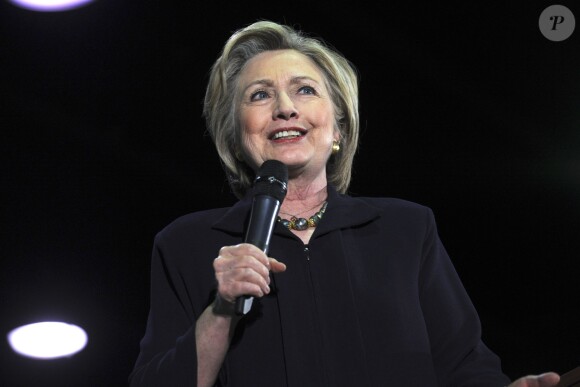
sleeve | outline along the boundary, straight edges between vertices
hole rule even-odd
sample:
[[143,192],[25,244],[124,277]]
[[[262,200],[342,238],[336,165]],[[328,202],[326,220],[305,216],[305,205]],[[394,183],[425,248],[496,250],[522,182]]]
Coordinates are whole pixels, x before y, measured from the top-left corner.
[[130,386],[195,386],[197,378],[197,361],[195,331],[195,322],[201,311],[194,311],[181,274],[175,262],[165,258],[162,237],[156,235],[151,262],[151,278],[150,309],[145,334],[140,344],[140,352],[133,371],[129,377]]
[[438,235],[435,221],[432,211],[428,209],[427,231],[425,237],[419,278],[421,303],[429,335],[433,360],[440,386],[484,387],[505,386],[511,382],[501,370],[500,359],[481,341],[481,326],[479,317]]

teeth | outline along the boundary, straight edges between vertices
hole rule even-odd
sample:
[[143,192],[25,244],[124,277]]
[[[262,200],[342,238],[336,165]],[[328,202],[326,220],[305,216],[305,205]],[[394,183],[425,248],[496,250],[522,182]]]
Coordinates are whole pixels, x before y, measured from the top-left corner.
[[301,135],[301,132],[294,130],[288,130],[290,131],[285,131],[277,132],[273,137],[274,140],[277,139],[289,137],[297,137]]

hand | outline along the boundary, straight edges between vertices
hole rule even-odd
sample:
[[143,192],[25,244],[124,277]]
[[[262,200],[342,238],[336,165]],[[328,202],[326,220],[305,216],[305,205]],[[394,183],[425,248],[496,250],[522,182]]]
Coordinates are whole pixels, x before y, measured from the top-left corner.
[[551,387],[555,386],[559,383],[560,377],[559,375],[553,372],[549,372],[539,375],[531,375],[523,377],[511,383],[508,387]]
[[236,298],[243,295],[261,297],[270,292],[269,284],[270,280],[269,271],[276,272],[281,272],[286,270],[286,265],[272,258],[267,257],[265,253],[255,246],[247,243],[243,243],[238,245],[222,247],[219,252],[219,256],[215,259],[213,264],[216,277],[218,284],[218,293],[225,300],[229,302],[235,302]]

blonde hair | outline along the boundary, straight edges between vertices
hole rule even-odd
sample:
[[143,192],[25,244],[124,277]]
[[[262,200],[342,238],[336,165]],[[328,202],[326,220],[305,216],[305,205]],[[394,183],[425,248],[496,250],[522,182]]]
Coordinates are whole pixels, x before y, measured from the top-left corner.
[[206,120],[207,129],[215,145],[233,193],[240,199],[252,185],[255,173],[241,158],[241,132],[237,112],[238,78],[246,63],[255,56],[266,51],[285,49],[295,50],[310,58],[324,75],[335,110],[336,129],[340,134],[340,152],[331,156],[327,164],[327,179],[340,193],[345,193],[350,185],[353,160],[358,146],[359,126],[358,99],[358,81],[355,67],[342,55],[320,39],[309,37],[294,28],[269,21],[259,21],[235,32],[227,41],[220,55],[212,67],[204,101],[203,114]]

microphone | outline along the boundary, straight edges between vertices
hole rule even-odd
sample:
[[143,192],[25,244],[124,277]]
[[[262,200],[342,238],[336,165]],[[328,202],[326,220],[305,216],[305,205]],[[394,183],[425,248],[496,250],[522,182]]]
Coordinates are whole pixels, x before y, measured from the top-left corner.
[[[273,231],[280,206],[286,195],[287,191],[288,171],[286,165],[277,160],[267,160],[262,164],[257,173],[254,182],[254,194],[250,216],[244,242],[252,244],[259,248],[267,254],[271,235]],[[237,315],[242,315],[247,313],[250,309],[253,301],[253,297],[243,296],[236,299],[235,311]]]

